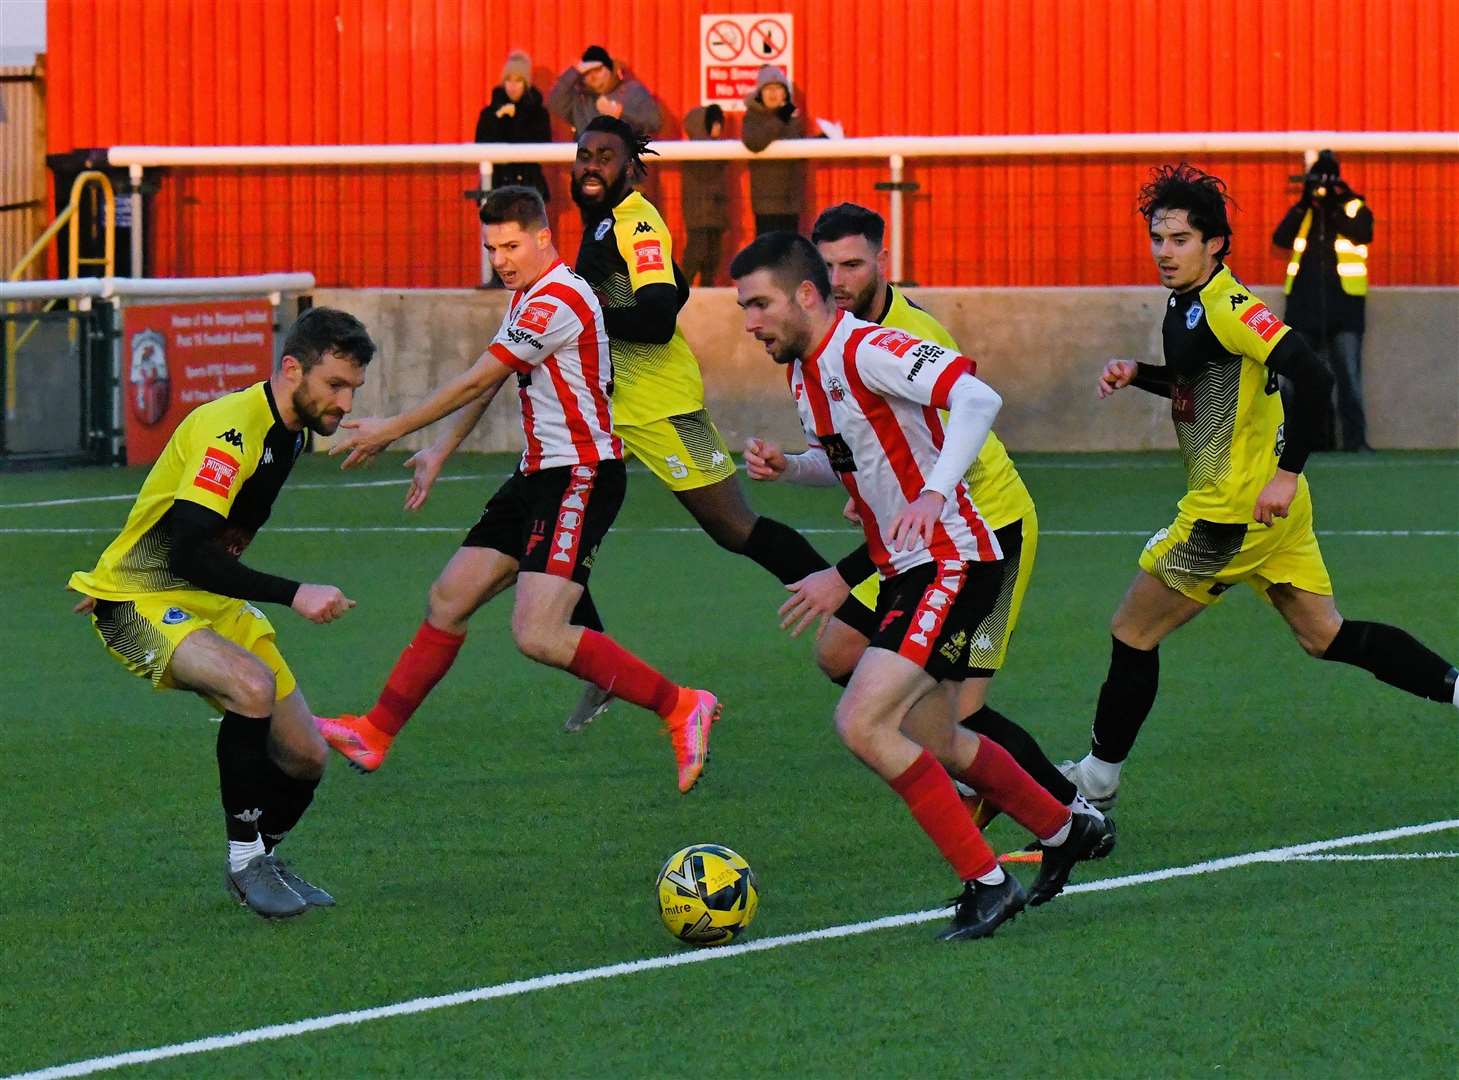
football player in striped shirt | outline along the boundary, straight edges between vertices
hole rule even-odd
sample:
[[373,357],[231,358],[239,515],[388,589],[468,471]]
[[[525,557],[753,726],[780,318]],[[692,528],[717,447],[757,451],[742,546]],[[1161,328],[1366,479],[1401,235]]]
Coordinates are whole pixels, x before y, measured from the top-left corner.
[[[507,380],[516,379],[526,446],[517,470],[491,498],[482,515],[429,591],[427,617],[397,662],[374,706],[363,715],[318,719],[326,740],[362,772],[378,769],[398,732],[458,657],[472,613],[515,583],[512,629],[517,646],[528,658],[569,672],[661,717],[668,729],[677,762],[679,791],[691,790],[704,767],[711,724],[721,710],[713,693],[678,686],[602,633],[569,622],[583,593],[601,541],[618,513],[626,487],[622,442],[613,432],[609,390],[612,372],[602,311],[591,287],[558,258],[540,195],[532,189],[510,185],[491,192],[481,208],[484,243],[501,281],[515,292],[495,340],[472,367],[415,408],[392,418],[349,421],[350,434],[330,449],[332,454],[347,452],[346,468],[368,459],[395,440],[459,409],[463,412],[434,449],[444,459],[465,437]],[[418,472],[406,505],[423,500],[430,481]]]
[[[971,637],[968,676],[958,687],[957,709],[962,725],[999,743],[1048,791],[1073,809],[1103,818],[1049,759],[1029,731],[987,704],[990,680],[1003,666],[1031,576],[1037,551],[1038,525],[1033,500],[1000,439],[991,430],[965,478],[970,497],[1000,541],[1006,569],[996,604]],[[844,202],[826,210],[816,219],[811,239],[825,260],[836,307],[861,319],[902,330],[913,337],[959,351],[948,330],[887,279],[884,219],[868,208]],[[793,584],[797,592],[785,606],[785,617],[796,635],[817,616],[823,616],[816,642],[816,660],[826,675],[843,687],[875,631],[879,577],[865,545],[830,568]],[[775,481],[783,475],[787,460],[778,446],[757,439],[744,452],[750,478]],[[1101,859],[1115,847],[1115,823],[1102,821],[1106,839],[1092,856]],[[981,827],[997,812],[973,794],[974,816]],[[907,733],[918,738],[921,709],[908,718]],[[933,714],[934,729],[940,725],[940,715]]]
[[[1223,181],[1184,163],[1160,168],[1141,192],[1140,207],[1148,225],[1151,250],[1162,286],[1170,289],[1162,330],[1165,365],[1110,360],[1097,380],[1100,399],[1131,384],[1169,399],[1189,487],[1171,525],[1152,535],[1139,559],[1140,569],[1112,619],[1112,661],[1096,707],[1090,753],[1077,763],[1066,763],[1070,777],[1096,806],[1113,805],[1126,759],[1154,702],[1158,683],[1160,641],[1220,599],[1232,585],[1245,582],[1279,612],[1309,656],[1361,667],[1383,681],[1420,697],[1459,706],[1459,670],[1401,629],[1385,624],[1346,619],[1339,612],[1314,530],[1312,500],[1303,470],[1331,392],[1332,377],[1298,334],[1294,334],[1223,263],[1232,242]],[[1294,392],[1292,415],[1285,414],[1277,376],[1289,378]]]
[[[997,600],[1004,569],[1000,542],[970,498],[965,480],[1002,402],[976,375],[970,360],[947,348],[859,319],[835,308],[824,260],[810,241],[792,233],[767,233],[740,252],[730,266],[747,327],[777,363],[789,365],[791,389],[810,448],[794,462],[803,482],[842,483],[853,502],[881,580],[875,630],[836,708],[836,728],[845,745],[894,789],[964,883],[952,923],[940,936],[945,940],[986,937],[1029,903],[1050,901],[1063,887],[1075,862],[1091,853],[1102,837],[1097,819],[1070,811],[1028,775],[1000,745],[959,726],[951,704],[956,684],[967,678],[970,638]],[[1034,834],[1043,850],[1042,867],[1029,895],[998,863],[953,784],[954,775]],[[928,697],[940,703],[946,751],[943,762],[900,730],[911,709]]]

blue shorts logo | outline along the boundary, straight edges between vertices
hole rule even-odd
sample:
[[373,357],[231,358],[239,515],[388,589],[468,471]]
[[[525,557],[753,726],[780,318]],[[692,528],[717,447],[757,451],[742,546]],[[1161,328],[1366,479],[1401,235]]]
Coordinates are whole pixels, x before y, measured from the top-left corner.
[[164,624],[171,625],[179,624],[191,618],[190,614],[177,607],[170,607],[163,615],[161,620]]
[[1204,313],[1203,307],[1199,303],[1195,303],[1187,312],[1185,323],[1187,330],[1191,330],[1195,329]]

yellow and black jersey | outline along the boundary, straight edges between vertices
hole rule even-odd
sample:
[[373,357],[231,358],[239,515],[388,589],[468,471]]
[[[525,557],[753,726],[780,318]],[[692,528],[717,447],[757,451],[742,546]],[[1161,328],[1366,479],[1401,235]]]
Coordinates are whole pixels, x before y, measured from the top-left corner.
[[1166,375],[1170,381],[1171,411],[1186,469],[1188,492],[1178,505],[1189,517],[1215,522],[1249,522],[1258,495],[1274,474],[1284,447],[1284,414],[1276,375],[1266,363],[1290,330],[1225,267],[1221,265],[1203,287],[1169,297],[1162,328]]
[[[1034,503],[1004,446],[995,434],[990,432],[977,457],[965,476],[971,498],[990,528],[996,530],[1023,518],[1034,511]],[[926,310],[917,305],[898,289],[889,285],[887,307],[875,321],[883,325],[903,330],[917,338],[930,341],[960,352],[958,345],[947,330]]]
[[[622,201],[598,217],[586,221],[575,270],[597,292],[610,324],[613,310],[633,307],[635,291],[647,285],[665,284],[679,289],[681,305],[688,294],[688,284],[674,262],[672,242],[668,229],[655,207],[637,191],[631,191]],[[704,408],[704,391],[698,362],[677,325],[667,344],[625,340],[610,333],[610,352],[614,368],[612,404],[615,426],[641,425],[668,417],[696,412]]]
[[265,381],[199,406],[182,421],[149,473],[120,534],[103,553],[94,570],[72,574],[70,588],[101,600],[122,601],[147,593],[197,588],[171,570],[169,516],[178,502],[193,503],[225,519],[216,538],[224,550],[236,558],[270,516],[273,503],[305,444],[304,432],[291,431],[282,423],[269,382]]

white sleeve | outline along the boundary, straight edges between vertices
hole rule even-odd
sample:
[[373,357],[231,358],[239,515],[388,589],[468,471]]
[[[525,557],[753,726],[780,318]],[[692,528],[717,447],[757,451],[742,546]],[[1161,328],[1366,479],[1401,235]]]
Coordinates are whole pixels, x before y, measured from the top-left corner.
[[943,447],[936,464],[926,479],[923,491],[935,491],[950,500],[955,489],[979,454],[1002,403],[999,395],[986,384],[971,374],[955,379],[948,393],[948,418],[945,427]]
[[504,364],[521,374],[526,374],[560,349],[578,337],[583,328],[579,317],[569,305],[556,297],[540,295],[524,301],[517,311],[504,320],[489,350]]
[[805,453],[786,455],[787,466],[782,478],[791,483],[809,486],[836,486],[840,482],[831,466],[829,458],[824,449],[817,444],[813,444]]
[[963,374],[972,374],[975,370],[973,362],[956,351],[929,341],[923,341],[894,328],[885,328],[871,334],[861,342],[851,358],[856,375],[869,389],[882,396],[899,398],[939,408],[947,408],[947,394],[953,383]]

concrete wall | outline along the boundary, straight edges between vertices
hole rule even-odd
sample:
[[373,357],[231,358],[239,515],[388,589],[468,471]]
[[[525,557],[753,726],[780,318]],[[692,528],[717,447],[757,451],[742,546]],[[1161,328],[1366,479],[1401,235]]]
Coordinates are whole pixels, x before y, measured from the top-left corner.
[[[923,289],[913,294],[948,327],[1006,402],[996,428],[1012,450],[1127,450],[1174,447],[1167,402],[1133,390],[1098,403],[1093,384],[1106,359],[1117,356],[1160,362],[1159,326],[1166,293],[1158,288],[1036,288],[1028,289]],[[1364,359],[1370,443],[1379,448],[1459,448],[1459,289],[1391,288],[1370,293]],[[314,303],[348,309],[364,321],[382,348],[356,406],[357,415],[380,415],[411,406],[470,363],[492,338],[508,300],[505,292],[457,290],[317,290]],[[732,289],[695,290],[679,322],[701,362],[710,410],[726,439],[736,451],[749,434],[764,434],[796,447],[802,442],[781,372],[743,330]],[[521,445],[516,396],[507,385],[465,448],[476,450],[517,450]],[[1283,308],[1279,288],[1255,290],[1279,313]],[[415,449],[434,435],[429,430],[400,445]]]

